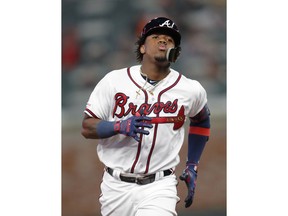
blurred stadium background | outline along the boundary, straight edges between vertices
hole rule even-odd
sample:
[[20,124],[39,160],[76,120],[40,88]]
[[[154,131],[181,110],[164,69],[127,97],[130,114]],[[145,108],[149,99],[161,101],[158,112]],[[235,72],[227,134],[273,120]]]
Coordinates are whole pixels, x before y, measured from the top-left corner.
[[[90,94],[98,81],[108,72],[112,70],[137,64],[134,51],[137,38],[144,24],[152,18],[159,16],[166,16],[175,21],[180,30],[182,37],[181,47],[182,51],[179,60],[171,66],[188,77],[200,81],[208,93],[209,106],[212,114],[212,130],[210,139],[202,156],[194,204],[188,209],[183,209],[186,192],[185,185],[181,181],[178,186],[180,201],[177,207],[180,216],[190,215],[199,216],[226,216],[226,0],[140,0],[136,1],[128,0],[62,0],[62,216],[95,216],[100,215],[98,199],[99,193],[99,186],[103,171],[103,165],[99,162],[96,152],[97,141],[84,139],[80,134],[83,111]],[[184,167],[187,147],[186,139],[180,154],[182,159],[177,170],[178,176]]]

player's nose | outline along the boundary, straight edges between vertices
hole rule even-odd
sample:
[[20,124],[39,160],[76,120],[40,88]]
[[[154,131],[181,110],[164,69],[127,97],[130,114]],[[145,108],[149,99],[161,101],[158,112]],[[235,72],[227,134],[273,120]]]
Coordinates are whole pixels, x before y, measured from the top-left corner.
[[162,44],[167,45],[167,41],[163,38],[161,39],[159,39],[158,44]]
[[158,35],[158,43],[168,44],[167,43],[167,39],[165,35]]

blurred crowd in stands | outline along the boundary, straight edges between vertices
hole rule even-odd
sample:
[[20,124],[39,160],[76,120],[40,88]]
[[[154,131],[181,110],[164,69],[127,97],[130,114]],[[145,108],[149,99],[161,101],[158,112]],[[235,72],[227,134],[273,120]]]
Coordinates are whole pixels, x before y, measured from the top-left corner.
[[214,95],[226,95],[226,0],[170,0],[62,0],[62,108],[77,105],[83,107],[96,83],[109,71],[137,64],[135,50],[136,48],[135,43],[144,25],[148,20],[160,16],[165,16],[174,20],[178,27],[182,36],[181,46],[182,50],[180,58],[171,66],[188,77],[200,81],[211,98]]

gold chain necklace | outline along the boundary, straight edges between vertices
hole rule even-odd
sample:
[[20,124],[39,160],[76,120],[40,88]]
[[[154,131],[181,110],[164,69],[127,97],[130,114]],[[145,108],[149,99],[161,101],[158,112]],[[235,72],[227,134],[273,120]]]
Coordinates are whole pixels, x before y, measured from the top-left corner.
[[[140,92],[141,90],[145,91],[148,91],[153,97],[154,95],[154,93],[153,92],[158,85],[163,82],[164,78],[157,82],[155,85],[151,84],[152,85],[154,86],[150,87],[152,86],[148,86],[146,89],[145,87],[148,82],[148,75],[142,72],[142,67],[140,67],[140,74],[145,77],[145,82],[143,86],[136,91],[136,95],[137,93],[136,97],[136,99],[139,94],[140,96]],[[170,73],[170,69],[169,72],[165,77]],[[150,88],[152,89],[149,89]]]

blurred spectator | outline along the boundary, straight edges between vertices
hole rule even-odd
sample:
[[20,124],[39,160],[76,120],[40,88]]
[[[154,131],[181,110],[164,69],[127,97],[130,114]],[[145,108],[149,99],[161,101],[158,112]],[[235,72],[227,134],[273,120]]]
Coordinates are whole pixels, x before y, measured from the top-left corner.
[[68,104],[67,97],[68,94],[71,89],[71,85],[69,77],[69,73],[79,64],[80,56],[80,46],[77,39],[77,33],[75,29],[76,28],[68,28],[64,30],[62,41],[62,106],[66,106]]
[[76,28],[69,28],[65,30],[63,34],[62,49],[62,63],[63,71],[65,72],[69,72],[79,63],[80,51],[80,47],[78,43],[77,37],[77,33],[75,29]]

